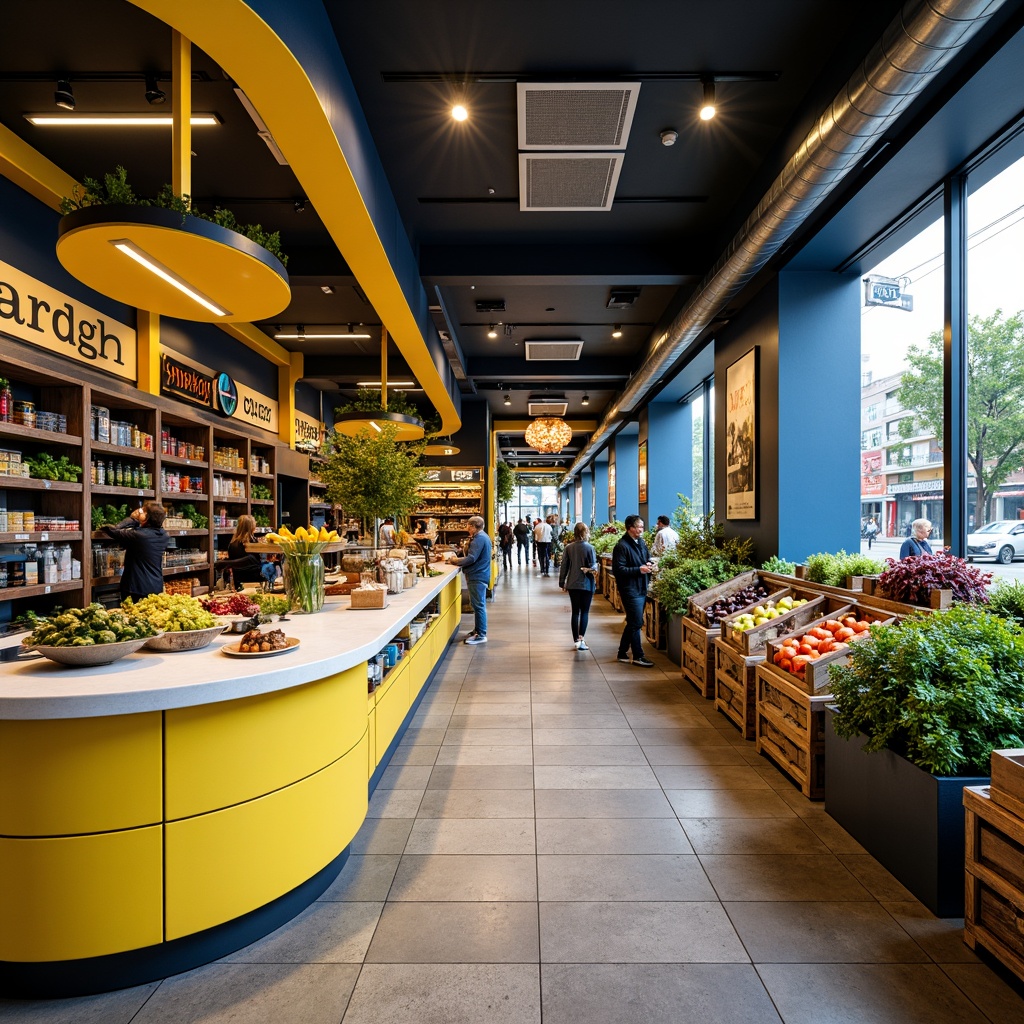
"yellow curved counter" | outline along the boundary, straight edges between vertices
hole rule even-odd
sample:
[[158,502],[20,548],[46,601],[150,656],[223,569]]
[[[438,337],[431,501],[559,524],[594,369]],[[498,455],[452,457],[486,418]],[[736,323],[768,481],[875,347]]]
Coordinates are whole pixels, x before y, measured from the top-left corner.
[[[3,663],[0,679],[0,993],[10,996],[52,997],[106,990],[176,973],[227,954],[287,921],[326,889],[343,866],[349,844],[365,818],[369,795],[460,622],[459,571],[446,568],[442,577],[420,580],[381,610],[352,610],[347,599],[329,600],[320,614],[292,616],[282,626],[301,643],[295,650],[260,659],[228,658],[220,648],[239,637],[221,637],[203,651],[175,653],[140,652],[104,668],[68,670],[36,656]],[[367,695],[367,662],[429,606],[438,614],[374,693]],[[0,644],[0,650],[17,646],[16,638]]]

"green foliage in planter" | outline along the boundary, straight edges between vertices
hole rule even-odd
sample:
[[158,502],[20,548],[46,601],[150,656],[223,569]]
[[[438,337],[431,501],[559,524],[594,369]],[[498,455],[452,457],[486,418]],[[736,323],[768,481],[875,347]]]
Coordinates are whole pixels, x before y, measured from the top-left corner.
[[[357,392],[355,398],[337,407],[334,412],[339,415],[351,412],[378,412],[383,408],[380,389],[361,388]],[[387,411],[417,418],[421,418],[419,411],[415,405],[409,398],[406,392],[398,390],[393,391],[389,390],[387,394]]]
[[929,607],[931,591],[950,590],[955,603],[987,604],[989,600],[987,587],[992,582],[992,574],[984,572],[964,559],[945,551],[898,559],[886,558],[887,568],[879,578],[879,585],[885,596],[894,600]]
[[992,613],[1019,623],[1024,623],[1024,582],[1017,580],[1009,580],[1003,577],[989,593],[988,609]]
[[723,525],[715,522],[715,515],[713,509],[702,515],[697,513],[690,498],[678,493],[680,503],[672,515],[673,524],[680,536],[675,551],[682,558],[706,558],[719,554],[735,565],[745,564],[749,561],[753,548],[753,540],[736,537],[726,538]]
[[[667,553],[659,563],[659,568],[650,591],[667,612],[678,615],[684,614],[688,606],[688,597],[733,578],[750,567],[736,565],[720,554],[705,558],[670,557]],[[665,567],[666,559],[670,564]]]
[[795,563],[786,560],[777,555],[774,555],[766,560],[761,567],[763,571],[779,574],[788,575],[793,575],[795,570]]
[[847,576],[877,575],[885,569],[885,563],[859,553],[848,553],[841,548],[837,553],[818,553],[810,555],[804,560],[807,568],[806,580],[836,587],[844,587]]
[[619,520],[599,525],[591,534],[590,542],[598,555],[611,553],[615,545],[625,532],[625,524]]
[[496,465],[496,499],[499,504],[511,501],[515,493],[515,474],[512,468],[503,460],[499,459]]
[[838,735],[849,739],[861,732],[867,736],[866,752],[888,748],[930,772],[941,775],[988,774],[991,750],[1024,746],[1024,629],[977,607],[959,606],[927,616],[912,616],[896,626],[873,626],[869,636],[850,646],[848,664],[829,667],[837,712],[832,723]]
[[177,195],[170,184],[164,184],[153,200],[137,196],[128,182],[126,169],[119,165],[113,173],[105,173],[102,183],[91,177],[84,177],[81,187],[76,184],[70,197],[63,197],[60,206],[61,213],[66,215],[76,210],[94,206],[119,205],[153,207],[171,210],[183,216],[191,216],[214,223],[243,235],[270,252],[287,267],[288,258],[281,250],[279,232],[266,233],[260,224],[240,224],[230,210],[217,207],[211,216],[193,206],[191,195]]
[[181,503],[174,506],[175,511],[172,513],[169,509],[167,514],[180,518],[189,519],[193,521],[193,528],[198,529],[206,529],[209,521],[207,516],[197,510],[193,503]]

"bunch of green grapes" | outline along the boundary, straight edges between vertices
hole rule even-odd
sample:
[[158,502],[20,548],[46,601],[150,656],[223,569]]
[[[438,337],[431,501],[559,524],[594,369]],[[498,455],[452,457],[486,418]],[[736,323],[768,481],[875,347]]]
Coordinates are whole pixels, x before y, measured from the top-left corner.
[[41,620],[31,634],[22,641],[26,645],[59,646],[86,646],[115,643],[152,636],[157,632],[144,616],[137,614],[132,607],[108,610],[98,603],[93,603],[83,609],[73,608],[62,611],[52,618]]
[[[209,612],[204,610],[198,600],[188,595],[161,593],[149,595],[131,605],[139,614],[143,615],[156,630],[171,632],[206,629],[217,625],[216,617]],[[126,608],[130,602],[125,602]]]

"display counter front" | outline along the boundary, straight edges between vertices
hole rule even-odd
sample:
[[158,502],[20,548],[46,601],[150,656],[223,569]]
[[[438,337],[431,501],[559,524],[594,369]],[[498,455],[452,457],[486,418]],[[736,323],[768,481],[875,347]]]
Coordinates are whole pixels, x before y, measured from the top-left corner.
[[[368,796],[458,628],[461,616],[459,571],[451,568],[395,596],[384,610],[356,610],[329,599],[322,613],[289,617],[282,627],[300,646],[265,658],[231,658],[222,652],[227,636],[200,652],[138,653],[104,668],[66,669],[39,658],[5,662],[0,674],[0,994],[19,997],[53,997],[107,990],[177,973],[227,954],[287,921],[326,890],[344,864],[349,844],[365,818]],[[426,629],[373,693],[367,693],[367,662],[429,607],[436,612]]]

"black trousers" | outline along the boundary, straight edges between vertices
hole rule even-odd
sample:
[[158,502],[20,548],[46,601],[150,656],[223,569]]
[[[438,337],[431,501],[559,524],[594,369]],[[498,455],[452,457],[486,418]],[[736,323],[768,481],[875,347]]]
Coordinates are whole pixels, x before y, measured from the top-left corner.
[[539,560],[539,567],[542,574],[546,574],[549,572],[550,564],[551,543],[538,542],[535,546],[536,547]]
[[585,636],[588,624],[590,608],[593,596],[593,591],[582,589],[569,589],[568,592],[571,604],[571,628],[573,640],[576,641]]
[[529,564],[530,557],[529,554],[529,539],[517,539],[517,563],[522,565],[522,555],[525,548],[526,553],[527,563]]
[[620,590],[619,595],[626,613],[626,622],[619,645],[618,656],[625,657],[628,650],[632,649],[633,657],[637,659],[643,657],[642,636],[644,610],[646,602],[646,596],[642,594],[623,594]]
[[501,547],[503,563],[503,567],[511,568],[512,562],[512,546],[510,543],[509,545]]

